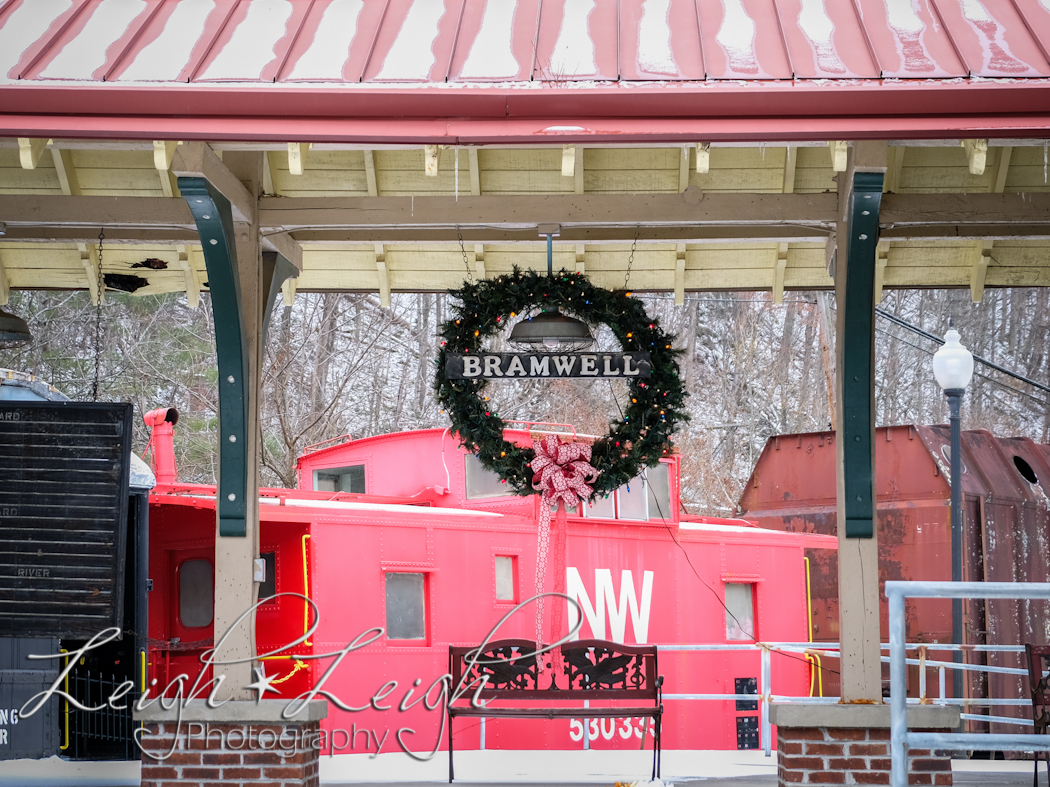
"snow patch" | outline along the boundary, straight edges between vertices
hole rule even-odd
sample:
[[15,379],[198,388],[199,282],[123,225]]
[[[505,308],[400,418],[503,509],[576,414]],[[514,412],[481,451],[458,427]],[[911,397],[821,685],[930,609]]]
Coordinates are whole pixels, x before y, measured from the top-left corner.
[[443,0],[415,0],[412,5],[394,42],[387,54],[377,79],[400,81],[428,80],[435,61],[433,46],[439,32],[439,24],[445,10]]
[[174,81],[186,66],[193,50],[203,33],[207,17],[215,7],[214,0],[181,0],[175,7],[159,36],[138,52],[129,67],[119,76],[118,80],[155,81]]
[[513,53],[513,23],[516,10],[516,3],[505,0],[487,0],[480,28],[460,74],[461,78],[513,78],[519,73],[520,67]]
[[5,21],[0,28],[0,73],[5,75],[17,65],[25,51],[45,34],[55,20],[72,6],[72,0],[25,0]]
[[888,24],[901,35],[917,35],[923,31],[924,25],[918,14],[917,0],[885,0]]
[[920,38],[925,26],[918,12],[917,0],[885,0],[888,24],[896,33],[896,48],[901,61],[901,70],[907,73],[929,73],[935,70],[935,66],[929,58]]
[[274,59],[274,47],[285,34],[287,22],[293,11],[292,3],[287,0],[252,0],[246,16],[235,30],[231,38],[199,79],[204,80],[259,80],[265,66]]
[[295,79],[342,80],[344,67],[349,55],[349,46],[356,34],[358,21],[363,5],[363,0],[333,0],[325,10],[312,43],[305,53],[300,57],[288,78]]
[[815,50],[818,68],[823,72],[837,74],[844,74],[845,70],[835,50],[832,39],[834,26],[828,15],[825,7],[824,0],[801,0],[801,9],[798,16],[799,26],[809,39]]
[[588,18],[595,5],[594,0],[565,0],[561,29],[552,53],[549,68],[551,77],[571,77],[597,74],[594,45],[589,33],[587,24]]
[[741,0],[724,0],[724,12],[722,22],[716,40],[723,48],[729,61],[729,71],[758,75],[759,69],[755,55],[754,42],[756,31],[755,23],[745,10]]
[[674,60],[671,44],[671,31],[669,22],[670,0],[645,0],[639,27],[638,54],[637,58],[639,70],[643,72],[670,75],[677,75],[679,70]]
[[123,35],[131,23],[148,6],[144,0],[104,0],[96,8],[79,34],[67,43],[40,75],[40,79],[90,79],[93,72],[106,63],[106,52],[110,45]]

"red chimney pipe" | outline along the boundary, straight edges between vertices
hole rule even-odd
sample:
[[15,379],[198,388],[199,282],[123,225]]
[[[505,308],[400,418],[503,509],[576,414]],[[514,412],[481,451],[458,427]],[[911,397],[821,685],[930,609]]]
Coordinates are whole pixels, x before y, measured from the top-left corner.
[[158,484],[173,484],[178,482],[173,443],[173,429],[180,417],[176,408],[159,408],[144,414],[144,423],[152,429],[150,441],[152,448],[153,467],[156,478]]

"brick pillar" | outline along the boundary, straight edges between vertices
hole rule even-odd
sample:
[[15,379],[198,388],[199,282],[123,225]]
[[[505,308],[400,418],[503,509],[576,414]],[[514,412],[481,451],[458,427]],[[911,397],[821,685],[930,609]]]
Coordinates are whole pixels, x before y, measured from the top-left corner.
[[181,725],[177,720],[177,708],[166,711],[156,704],[135,715],[147,729],[141,738],[142,758],[141,787],[168,787],[253,782],[300,787],[319,787],[319,721],[327,715],[327,701],[312,701],[304,711],[291,720],[280,719],[287,701],[266,700],[258,704],[251,702],[230,702],[215,709],[209,708],[203,701],[195,700],[182,709]]
[[[854,705],[780,704],[772,703],[770,720],[777,725],[778,783],[781,787],[814,784],[842,787],[849,785],[889,785],[891,767],[889,721],[889,705]],[[951,753],[912,749],[909,753],[909,781],[910,785],[952,786]],[[915,706],[909,708],[908,719],[910,729],[939,730],[952,729],[959,723],[958,707]]]

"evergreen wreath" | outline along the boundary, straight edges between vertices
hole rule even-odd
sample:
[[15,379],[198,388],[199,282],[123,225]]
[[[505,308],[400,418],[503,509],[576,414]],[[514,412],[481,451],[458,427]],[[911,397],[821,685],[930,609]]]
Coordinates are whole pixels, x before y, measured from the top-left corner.
[[689,417],[681,409],[686,394],[675,358],[683,351],[673,348],[674,336],[664,333],[656,320],[649,317],[642,302],[625,290],[610,291],[593,285],[584,275],[563,270],[551,276],[515,269],[511,274],[466,284],[450,293],[461,302],[452,316],[438,328],[442,340],[438,356],[435,384],[438,397],[465,449],[476,453],[483,466],[496,473],[518,495],[534,494],[530,464],[536,455],[532,447],[521,447],[504,440],[505,423],[481,394],[488,385],[487,379],[448,379],[445,375],[447,353],[482,353],[482,342],[505,329],[513,317],[538,307],[561,309],[592,325],[602,323],[609,327],[624,351],[649,351],[652,375],[647,379],[629,378],[630,403],[620,419],[612,420],[609,434],[593,442],[591,463],[600,473],[593,486],[594,497],[607,495],[637,476],[642,468],[654,466],[672,450],[671,433]]

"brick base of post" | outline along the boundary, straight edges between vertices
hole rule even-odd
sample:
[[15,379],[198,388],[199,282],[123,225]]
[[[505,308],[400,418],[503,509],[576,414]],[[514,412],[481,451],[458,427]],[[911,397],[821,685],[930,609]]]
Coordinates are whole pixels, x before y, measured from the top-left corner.
[[[814,727],[778,727],[778,777],[780,785],[818,784],[823,785],[890,785],[889,729],[877,728],[865,729]],[[911,750],[909,754],[909,785],[952,785],[951,759],[948,753]]]
[[[800,785],[824,785],[830,787],[844,787],[848,785],[889,785],[891,769],[889,715],[889,705],[810,705],[773,703],[771,707],[771,721],[777,725],[778,783],[780,787],[796,787]],[[909,784],[949,787],[953,784],[950,752],[909,750]],[[960,719],[958,707],[921,706],[908,709],[909,728],[933,731],[954,728]]]
[[231,702],[212,710],[200,701],[193,701],[183,709],[181,722],[175,719],[176,708],[166,712],[157,704],[136,715],[145,728],[141,738],[142,760],[141,787],[206,787],[235,784],[289,787],[319,787],[319,748],[317,744],[321,719],[327,715],[327,702],[314,701],[294,719],[284,721],[280,716],[288,702],[269,700],[258,704],[254,702]]

